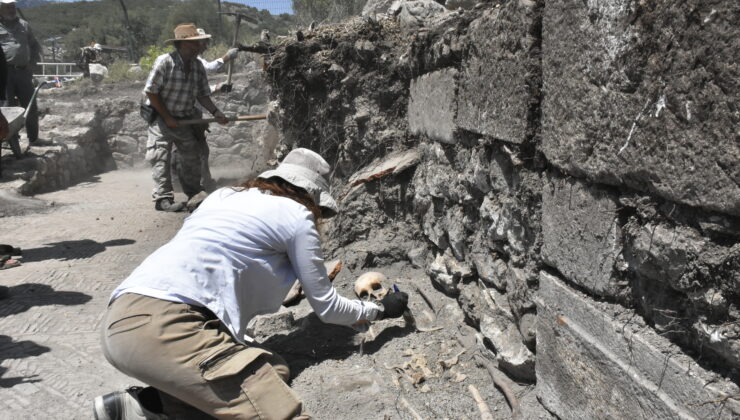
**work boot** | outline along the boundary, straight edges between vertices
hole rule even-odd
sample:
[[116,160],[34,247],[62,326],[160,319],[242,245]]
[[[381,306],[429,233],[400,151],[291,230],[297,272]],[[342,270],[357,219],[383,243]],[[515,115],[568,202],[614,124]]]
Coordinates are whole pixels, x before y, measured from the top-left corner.
[[182,202],[176,202],[171,198],[164,198],[157,200],[155,205],[155,209],[159,211],[172,212],[179,212],[183,210],[185,206]]
[[167,415],[155,413],[145,408],[140,399],[140,395],[144,388],[140,387],[131,387],[123,391],[119,391],[96,397],[94,400],[94,418],[97,420],[148,420],[167,419]]

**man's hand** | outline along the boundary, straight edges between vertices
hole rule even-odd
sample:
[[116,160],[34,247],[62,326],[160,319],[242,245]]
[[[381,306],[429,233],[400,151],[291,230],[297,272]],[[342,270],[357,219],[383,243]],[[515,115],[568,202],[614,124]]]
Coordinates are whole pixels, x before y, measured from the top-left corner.
[[220,111],[216,111],[213,115],[217,120],[218,123],[222,125],[224,125],[228,123],[229,122],[226,116]]
[[9,133],[9,126],[8,122],[2,113],[0,111],[0,141],[1,141],[7,138]]
[[382,316],[382,318],[396,318],[401,317],[408,308],[408,295],[404,292],[388,293],[380,302],[384,309]]
[[166,117],[164,117],[164,121],[167,127],[170,128],[175,128],[179,126],[177,120],[170,116]]
[[227,61],[233,60],[237,57],[239,50],[238,48],[232,48],[227,51],[227,52],[223,57],[224,62],[229,62]]

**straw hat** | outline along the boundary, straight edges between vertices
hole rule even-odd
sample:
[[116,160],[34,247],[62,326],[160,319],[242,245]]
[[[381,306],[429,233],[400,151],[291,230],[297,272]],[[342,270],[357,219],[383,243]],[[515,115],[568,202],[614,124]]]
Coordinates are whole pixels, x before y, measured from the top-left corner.
[[166,40],[165,43],[166,44],[172,43],[176,41],[194,41],[199,40],[210,39],[211,35],[206,33],[202,29],[199,31],[195,24],[189,23],[178,25],[174,30],[175,38]]
[[330,217],[336,214],[338,210],[337,203],[330,194],[329,189],[328,175],[330,171],[330,166],[320,155],[313,151],[303,148],[297,148],[288,153],[276,169],[263,172],[257,178],[266,179],[277,177],[283,179],[291,184],[304,189],[313,197],[315,203],[322,207],[322,212],[325,217]]

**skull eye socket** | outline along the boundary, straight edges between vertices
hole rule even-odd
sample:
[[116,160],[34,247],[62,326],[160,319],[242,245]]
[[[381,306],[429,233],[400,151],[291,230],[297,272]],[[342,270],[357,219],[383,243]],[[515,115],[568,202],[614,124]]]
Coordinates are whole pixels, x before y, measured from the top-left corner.
[[363,298],[369,295],[369,292],[367,291],[362,291],[359,295],[360,298]]
[[372,288],[373,290],[377,290],[382,289],[382,285],[379,283],[375,283],[377,284],[372,284]]

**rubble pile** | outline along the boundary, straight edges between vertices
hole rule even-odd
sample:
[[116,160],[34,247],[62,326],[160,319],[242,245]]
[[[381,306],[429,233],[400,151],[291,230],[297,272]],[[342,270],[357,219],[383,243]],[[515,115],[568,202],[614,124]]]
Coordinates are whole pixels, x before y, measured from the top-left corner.
[[366,16],[306,33],[304,39],[280,38],[265,63],[276,106],[270,120],[280,128],[279,154],[298,146],[316,149],[336,167],[331,184],[340,200],[341,214],[326,224],[326,236],[331,258],[341,258],[353,270],[407,261],[425,270],[436,288],[457,299],[468,323],[479,331],[497,366],[519,381],[536,383],[538,400],[557,417],[697,417],[730,418],[740,415],[738,380],[740,365],[740,200],[737,95],[737,9],[729,0],[702,4],[666,2],[618,3],[520,1],[485,2],[455,10],[440,10],[434,1],[395,2],[391,8],[368,6]]
[[[144,165],[148,128],[138,111],[143,87],[141,83],[122,82],[113,84],[88,85],[44,93],[38,101],[42,114],[40,123],[43,145],[32,145],[22,159],[14,159],[7,151],[2,163],[3,180],[13,180],[5,185],[27,195],[65,188],[92,175],[113,169]],[[211,124],[208,137],[211,165],[217,173],[224,168],[232,168],[241,176],[265,169],[267,161],[273,157],[271,152],[278,140],[276,131],[263,120],[225,125]],[[227,115],[248,115],[267,113],[268,95],[262,74],[255,61],[251,61],[234,76],[234,89],[227,94],[218,93],[213,97]],[[220,74],[211,78],[214,85],[226,78]]]

